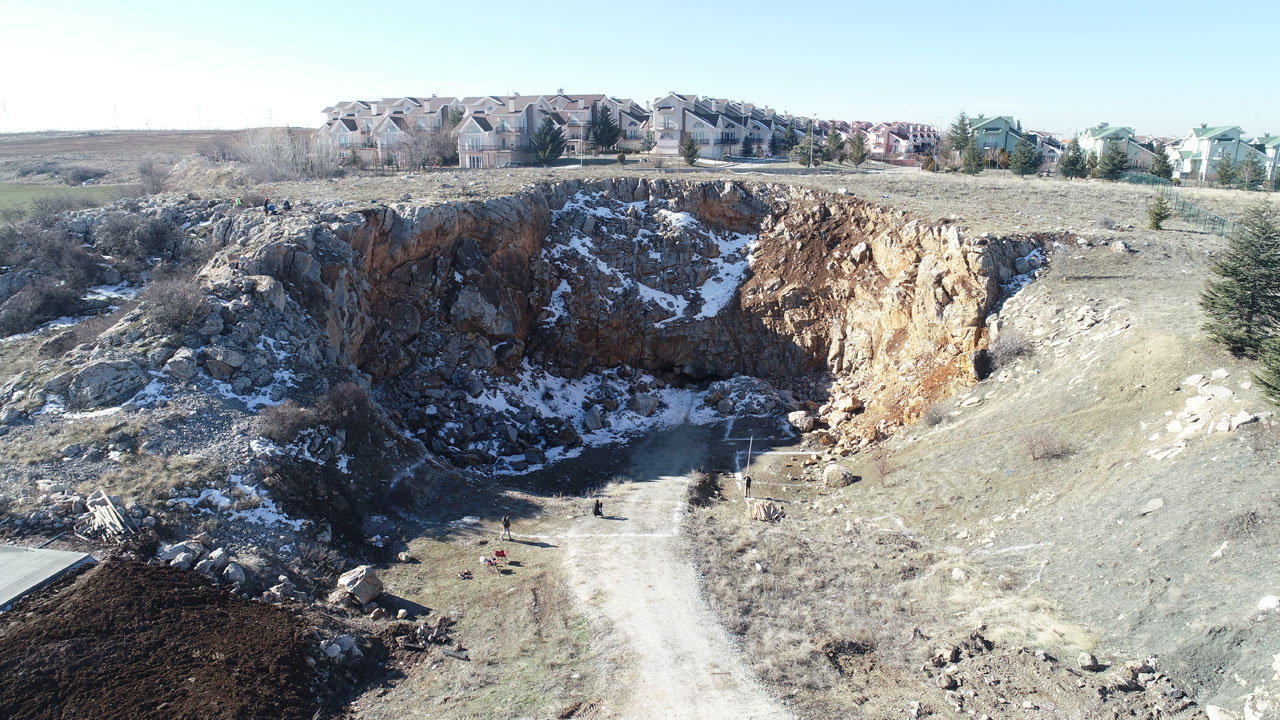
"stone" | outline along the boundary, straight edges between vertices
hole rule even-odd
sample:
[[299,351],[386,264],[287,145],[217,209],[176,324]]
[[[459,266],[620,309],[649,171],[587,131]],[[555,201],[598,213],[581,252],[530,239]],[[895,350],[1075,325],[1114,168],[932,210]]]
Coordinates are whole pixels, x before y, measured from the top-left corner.
[[938,687],[944,690],[954,690],[958,685],[956,678],[951,674],[945,672],[937,676],[936,683]]
[[371,612],[369,616],[370,620],[379,620],[388,618],[390,615],[388,611],[384,608],[378,607]]
[[184,570],[188,570],[192,568],[196,561],[197,556],[193,553],[188,551],[182,551],[170,561],[170,566]]
[[243,585],[247,582],[247,574],[243,567],[237,563],[229,561],[222,573],[223,580],[229,583]]
[[208,555],[206,561],[211,563],[213,573],[220,573],[228,566],[229,560],[228,553],[222,548],[217,548]]
[[1208,720],[1241,720],[1240,715],[1215,705],[1207,705],[1205,709]]
[[87,408],[107,406],[132,397],[147,384],[148,378],[144,371],[136,364],[128,360],[114,361],[101,360],[87,364],[77,372],[69,385],[67,402],[70,407]]
[[838,464],[833,463],[827,465],[823,471],[823,481],[828,487],[837,488],[845,487],[860,479],[860,478],[847,468]]
[[362,605],[367,604],[383,592],[383,584],[371,567],[366,565],[362,565],[342,574],[338,581],[338,586],[346,591],[351,595]]
[[650,417],[656,410],[659,403],[657,397],[649,393],[638,393],[632,398],[631,407],[632,410],[643,417]]
[[1161,509],[1164,505],[1163,498],[1154,498],[1146,503],[1138,515],[1144,516]]
[[731,414],[734,410],[734,406],[732,402],[729,398],[722,398],[716,405],[717,411],[725,415]]
[[1083,651],[1078,657],[1077,661],[1080,669],[1093,672],[1100,670],[1102,666],[1094,655]]
[[397,559],[402,563],[408,563],[413,561],[413,558],[411,554],[407,552],[401,552],[397,555]]
[[406,619],[408,616],[408,611],[402,608],[397,611],[396,615],[397,619],[402,620]]
[[1133,251],[1131,247],[1125,242],[1121,240],[1118,240],[1111,243],[1111,248],[1113,252],[1120,253],[1132,253]]
[[197,369],[194,353],[190,348],[181,348],[173,354],[164,366],[164,371],[173,377],[180,380],[189,380],[196,375]]
[[870,248],[866,242],[862,242],[853,247],[850,253],[853,260],[858,263],[861,263],[869,257],[870,253]]
[[814,428],[815,420],[810,414],[802,410],[798,410],[787,414],[787,420],[791,426],[800,432],[809,432]]
[[584,417],[584,426],[589,432],[593,432],[599,430],[604,426],[601,409],[599,405],[593,405],[587,412]]
[[218,380],[227,381],[236,370],[243,366],[247,359],[246,354],[234,348],[223,346],[213,346],[205,349],[205,366],[211,376]]

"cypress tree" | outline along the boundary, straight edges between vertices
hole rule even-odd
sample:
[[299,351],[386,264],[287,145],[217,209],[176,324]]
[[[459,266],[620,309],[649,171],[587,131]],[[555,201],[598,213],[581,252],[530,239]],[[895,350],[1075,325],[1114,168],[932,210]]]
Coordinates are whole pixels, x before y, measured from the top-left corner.
[[1073,138],[1064,150],[1058,162],[1058,171],[1064,178],[1071,179],[1084,177],[1087,173],[1086,161],[1077,140]]
[[1010,169],[1022,178],[1026,174],[1036,172],[1041,162],[1041,155],[1039,149],[1029,136],[1023,136],[1016,144],[1010,160]]
[[691,166],[696,165],[700,155],[700,145],[697,139],[691,134],[686,134],[679,147],[679,152],[687,164]]
[[962,110],[948,129],[947,136],[953,150],[961,154],[962,157],[972,141],[970,123],[968,116]]
[[1156,143],[1154,149],[1155,158],[1150,169],[1151,174],[1164,179],[1168,180],[1172,178],[1172,166],[1169,161],[1165,147],[1160,143]]
[[1103,154],[1097,165],[1095,176],[1099,178],[1110,180],[1116,180],[1128,168],[1128,158],[1126,150],[1120,143],[1112,142],[1107,144]]
[[1257,354],[1263,341],[1277,333],[1280,326],[1280,217],[1270,203],[1263,201],[1248,209],[1240,230],[1229,238],[1225,251],[1213,264],[1211,271],[1218,278],[1209,280],[1201,297],[1201,306],[1209,317],[1204,327],[1210,337],[1238,356],[1253,356]]
[[847,153],[847,157],[849,161],[855,168],[867,160],[869,153],[865,143],[865,138],[860,130],[855,129],[852,134]]
[[1222,158],[1217,161],[1214,168],[1217,176],[1218,183],[1224,187],[1233,184],[1237,176],[1237,170],[1230,156],[1224,153]]
[[539,165],[548,165],[563,156],[566,144],[563,132],[549,117],[544,117],[539,129],[531,138],[530,145],[536,161]]
[[984,167],[984,154],[975,139],[971,139],[966,145],[962,157],[962,171],[967,174],[975,175],[983,171]]

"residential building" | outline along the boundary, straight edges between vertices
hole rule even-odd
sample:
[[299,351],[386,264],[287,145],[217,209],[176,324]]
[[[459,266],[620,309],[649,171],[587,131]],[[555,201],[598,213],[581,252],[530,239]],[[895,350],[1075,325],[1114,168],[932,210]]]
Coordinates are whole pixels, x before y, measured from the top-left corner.
[[1255,155],[1265,163],[1268,158],[1266,151],[1258,149],[1243,139],[1243,130],[1237,126],[1210,126],[1203,123],[1198,127],[1190,129],[1175,151],[1171,153],[1174,176],[1183,179],[1194,179],[1204,182],[1217,180],[1216,164],[1224,157],[1229,157],[1234,164]]
[[1274,135],[1268,133],[1257,137],[1250,141],[1251,145],[1266,156],[1267,181],[1275,182],[1280,175],[1280,136]]
[[1142,170],[1149,169],[1155,157],[1153,152],[1139,143],[1132,128],[1126,127],[1112,126],[1104,122],[1080,132],[1077,139],[1082,152],[1087,156],[1090,152],[1094,153],[1100,158],[1110,145],[1119,145],[1124,149],[1128,158],[1130,168]]
[[1012,154],[1017,143],[1023,136],[1021,124],[1008,116],[987,117],[983,114],[971,119],[970,128],[979,147],[985,152],[997,152],[1002,149]]

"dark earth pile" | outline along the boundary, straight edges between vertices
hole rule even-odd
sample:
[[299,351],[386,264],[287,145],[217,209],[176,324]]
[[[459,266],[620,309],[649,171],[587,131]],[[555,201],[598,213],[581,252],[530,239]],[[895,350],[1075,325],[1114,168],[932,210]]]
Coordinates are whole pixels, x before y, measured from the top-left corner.
[[310,688],[313,671],[305,663],[311,643],[306,622],[287,609],[237,598],[196,573],[126,562],[106,562],[23,603],[0,624],[0,717],[12,719],[94,718],[275,719],[311,718],[318,708]]

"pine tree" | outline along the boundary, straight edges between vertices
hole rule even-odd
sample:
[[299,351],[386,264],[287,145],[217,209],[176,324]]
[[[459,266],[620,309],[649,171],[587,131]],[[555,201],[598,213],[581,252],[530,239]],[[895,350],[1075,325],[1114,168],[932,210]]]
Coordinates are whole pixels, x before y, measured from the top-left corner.
[[1096,151],[1091,150],[1086,158],[1085,169],[1086,167],[1088,177],[1095,177],[1099,163],[1099,160]]
[[646,130],[643,136],[640,147],[640,152],[648,152],[656,146],[656,140],[654,132],[651,130]]
[[1163,144],[1157,142],[1154,147],[1153,151],[1155,156],[1150,171],[1151,174],[1167,180],[1171,180],[1173,170],[1168,158],[1166,149]]
[[621,129],[613,119],[611,111],[606,107],[601,107],[593,118],[591,129],[593,143],[599,150],[606,150],[615,146],[621,137]]
[[1102,179],[1111,180],[1117,180],[1128,167],[1128,155],[1123,145],[1116,142],[1107,143],[1102,156],[1098,161],[1095,176]]
[[741,154],[745,157],[754,157],[754,147],[752,138],[749,133],[744,135],[741,147]]
[[1041,154],[1036,144],[1029,137],[1024,135],[1016,144],[1009,165],[1011,170],[1020,177],[1024,177],[1027,173],[1036,173],[1041,163]]
[[849,147],[847,151],[847,158],[852,165],[856,168],[867,160],[870,153],[866,146],[864,136],[860,130],[854,129],[849,142]]
[[774,156],[778,155],[780,151],[780,142],[778,137],[771,132],[767,144],[769,155]]
[[1077,140],[1073,138],[1064,150],[1058,161],[1058,171],[1065,178],[1069,179],[1085,177],[1087,171],[1084,156]]
[[679,147],[679,152],[689,166],[695,166],[700,156],[700,144],[696,138],[691,134],[686,134]]
[[1230,156],[1224,151],[1223,155],[1216,163],[1214,168],[1217,176],[1218,183],[1224,187],[1232,185],[1236,179],[1237,175],[1237,170]]
[[550,117],[544,117],[541,125],[530,141],[530,147],[538,164],[547,165],[558,159],[563,155],[566,145],[563,132],[560,127],[555,124]]
[[1246,157],[1236,164],[1237,175],[1241,187],[1247,190],[1254,190],[1258,188],[1265,178],[1266,169],[1264,164],[1257,152],[1249,152]]
[[1262,343],[1258,356],[1261,366],[1261,372],[1254,373],[1254,377],[1259,384],[1264,396],[1273,403],[1280,405],[1280,336],[1270,338]]
[[788,122],[788,124],[781,141],[783,150],[789,151],[797,145],[799,141],[798,136],[792,124]]
[[1205,329],[1210,337],[1238,356],[1252,356],[1257,354],[1263,341],[1280,330],[1280,215],[1270,203],[1263,201],[1248,209],[1240,230],[1229,238],[1224,252],[1214,263],[1210,271],[1220,279],[1208,281],[1201,297],[1201,306],[1209,317]]
[[961,154],[962,157],[972,141],[970,123],[968,116],[962,110],[951,125],[948,131],[947,136],[953,150]]
[[961,159],[962,171],[967,174],[975,175],[983,171],[985,158],[982,150],[979,146],[975,139],[971,139],[966,145]]
[[1172,217],[1174,213],[1172,208],[1167,199],[1162,195],[1157,195],[1153,200],[1148,209],[1148,217],[1149,223],[1148,228],[1152,230],[1162,230],[1162,223]]
[[828,133],[823,149],[823,155],[826,160],[834,162],[843,163],[846,156],[846,142],[834,128]]
[[805,139],[791,149],[790,156],[791,161],[807,167],[813,167],[820,166],[823,161],[823,151],[817,142],[814,133],[810,132],[806,135]]

